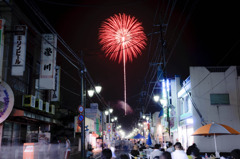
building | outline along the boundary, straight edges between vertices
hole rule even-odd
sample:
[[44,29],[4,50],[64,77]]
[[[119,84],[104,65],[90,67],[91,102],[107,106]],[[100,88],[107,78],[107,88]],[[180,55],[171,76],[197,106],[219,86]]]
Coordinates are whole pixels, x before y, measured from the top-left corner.
[[[178,93],[178,106],[177,113],[179,114],[178,119],[178,134],[175,134],[175,138],[182,142],[185,148],[195,142],[199,148],[203,152],[214,152],[214,144],[213,137],[204,137],[198,136],[192,137],[191,134],[196,130],[202,126],[203,122],[208,123],[214,122],[224,124],[230,126],[240,132],[240,96],[239,91],[240,85],[239,74],[239,67],[233,66],[228,67],[190,67],[190,75],[183,83],[182,87]],[[239,147],[240,140],[240,136],[217,136],[217,146],[219,152],[229,152],[234,149]],[[202,116],[202,120],[198,112],[199,111]]]

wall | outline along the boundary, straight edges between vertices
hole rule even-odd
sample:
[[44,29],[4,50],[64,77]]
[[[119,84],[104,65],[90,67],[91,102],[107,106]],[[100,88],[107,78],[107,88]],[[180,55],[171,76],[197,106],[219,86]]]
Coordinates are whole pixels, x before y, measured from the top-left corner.
[[[210,72],[204,67],[190,67],[191,88],[192,96],[193,100],[206,121],[208,123],[214,122],[219,123],[225,124],[239,131],[240,131],[239,100],[239,92],[238,94],[239,86],[239,79],[237,76],[237,72],[236,67],[233,66],[228,68],[228,70],[224,72]],[[218,152],[229,152],[235,148],[239,148],[240,136],[218,136],[217,140]],[[202,152],[214,152],[214,142],[213,137],[201,137],[195,136],[194,140]],[[210,105],[210,93],[229,93],[230,101],[230,105],[221,105],[217,106],[213,105]],[[195,109],[193,109],[194,131],[202,126],[201,121]]]

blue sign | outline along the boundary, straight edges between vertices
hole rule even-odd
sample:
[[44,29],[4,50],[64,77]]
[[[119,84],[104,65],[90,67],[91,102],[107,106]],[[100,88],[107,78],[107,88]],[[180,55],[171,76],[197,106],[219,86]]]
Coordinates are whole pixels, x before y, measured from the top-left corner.
[[81,122],[84,120],[84,117],[81,113],[78,117],[78,121]]

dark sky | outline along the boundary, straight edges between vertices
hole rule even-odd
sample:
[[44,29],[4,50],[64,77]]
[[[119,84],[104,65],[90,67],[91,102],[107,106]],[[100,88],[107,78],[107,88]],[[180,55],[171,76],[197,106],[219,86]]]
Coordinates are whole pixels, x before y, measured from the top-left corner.
[[[106,101],[112,102],[118,100],[123,100],[123,70],[122,65],[105,58],[98,43],[98,29],[102,21],[114,14],[121,13],[126,13],[135,16],[138,20],[142,22],[146,34],[150,33],[153,25],[153,20],[158,4],[158,0],[128,0],[114,1],[110,0],[98,1],[77,1],[72,0],[64,1],[38,0],[37,3],[42,11],[57,31],[73,50],[77,52],[84,51],[84,60],[88,70],[95,82],[101,84],[103,87],[102,95]],[[166,68],[168,77],[174,77],[174,75],[180,75],[183,80],[189,75],[189,66],[212,66],[239,65],[239,60],[238,56],[240,47],[239,29],[240,27],[238,15],[239,15],[239,6],[234,2],[201,0],[197,1],[195,8],[191,7],[195,2],[190,0],[180,22],[180,27],[174,32],[175,27],[177,24],[185,4],[189,0],[183,1],[178,0],[170,21],[165,39],[167,40],[169,53],[165,56],[169,57],[170,51],[174,46],[174,42],[177,40],[184,22],[188,22],[183,31],[171,56]],[[133,121],[139,116],[139,112],[135,109],[139,107],[136,101],[138,98],[137,94],[140,93],[143,83],[143,79],[148,68],[149,59],[148,61],[147,47],[143,52],[143,56],[140,56],[131,63],[127,63],[127,94],[128,102],[134,110],[132,116],[123,117],[124,112],[116,109],[115,114],[120,116],[120,122]],[[164,0],[159,2],[164,8],[168,1]],[[48,3],[50,2],[58,2],[58,4]]]

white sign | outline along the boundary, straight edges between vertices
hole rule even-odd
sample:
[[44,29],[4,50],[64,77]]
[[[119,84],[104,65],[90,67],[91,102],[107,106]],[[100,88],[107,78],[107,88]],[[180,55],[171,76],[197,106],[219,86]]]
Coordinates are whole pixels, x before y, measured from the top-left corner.
[[10,114],[13,108],[14,102],[14,97],[12,89],[10,88],[8,84],[3,81],[2,81],[0,85],[0,124],[7,119],[7,118]]
[[60,68],[61,70],[60,66],[56,66],[55,77],[55,89],[51,91],[51,101],[59,101],[60,99]]
[[40,89],[49,90],[54,90],[55,88],[55,80],[56,54],[57,40],[57,36],[53,34],[43,34],[42,40],[41,53],[41,59],[40,78]]
[[12,76],[23,76],[25,69],[26,50],[27,32],[27,26],[26,26],[19,25],[15,26],[15,32],[13,40],[13,49],[12,64],[12,68],[11,72]]
[[4,44],[4,38],[3,34],[4,30],[4,26],[5,20],[4,19],[0,19],[0,82],[2,80],[2,76],[3,62],[3,58]]

